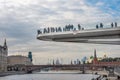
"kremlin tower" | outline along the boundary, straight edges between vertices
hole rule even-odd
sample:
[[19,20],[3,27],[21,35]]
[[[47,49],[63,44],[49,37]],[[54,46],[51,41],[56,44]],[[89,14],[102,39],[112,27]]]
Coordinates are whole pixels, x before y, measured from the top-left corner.
[[98,62],[97,55],[96,54],[96,50],[95,48],[94,53],[93,64],[97,64]]

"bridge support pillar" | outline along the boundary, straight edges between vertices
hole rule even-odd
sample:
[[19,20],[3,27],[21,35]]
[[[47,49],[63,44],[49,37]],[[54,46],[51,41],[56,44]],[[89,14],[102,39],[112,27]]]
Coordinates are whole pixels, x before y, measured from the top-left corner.
[[114,67],[110,67],[109,69],[109,73],[108,76],[115,76],[114,71]]
[[82,74],[85,74],[85,68],[84,63],[82,69]]

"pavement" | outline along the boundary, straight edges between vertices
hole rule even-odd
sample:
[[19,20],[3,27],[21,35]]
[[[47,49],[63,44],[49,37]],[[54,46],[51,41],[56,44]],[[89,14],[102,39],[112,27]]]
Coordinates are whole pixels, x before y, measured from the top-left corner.
[[12,71],[8,72],[0,72],[0,77],[11,75],[21,74],[25,74],[25,72],[21,71],[18,72]]

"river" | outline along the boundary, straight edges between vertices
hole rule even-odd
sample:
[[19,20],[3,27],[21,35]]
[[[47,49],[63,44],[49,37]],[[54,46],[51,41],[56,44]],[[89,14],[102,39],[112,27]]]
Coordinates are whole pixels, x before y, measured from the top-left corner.
[[92,80],[90,79],[98,77],[98,75],[88,74],[79,74],[75,73],[61,72],[56,72],[58,73],[54,72],[41,72],[39,73],[27,74],[17,75],[13,75],[2,77],[0,77],[0,80]]

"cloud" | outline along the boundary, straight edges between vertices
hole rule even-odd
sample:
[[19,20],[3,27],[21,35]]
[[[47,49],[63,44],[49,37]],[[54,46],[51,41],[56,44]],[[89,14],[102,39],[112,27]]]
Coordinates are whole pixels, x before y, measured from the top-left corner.
[[[110,56],[116,56],[113,54],[119,55],[119,46],[113,45],[112,45],[114,48],[108,45],[102,45],[74,43],[64,43],[52,42],[40,41],[36,39],[37,31],[37,29],[45,27],[56,27],[60,26],[63,27],[67,24],[74,24],[76,27],[79,22],[83,27],[88,28],[95,28],[95,25],[101,22],[103,22],[105,26],[109,27],[111,22],[116,21],[117,21],[119,26],[120,19],[119,14],[120,16],[119,9],[120,11],[119,0],[110,0],[112,1],[102,0],[104,1],[98,0],[99,1],[94,0],[88,1],[90,0],[68,0],[70,1],[64,0],[19,0],[21,1],[13,0],[9,0],[3,1],[5,0],[0,0],[0,27],[0,37],[3,37],[0,40],[2,43],[4,40],[4,38],[7,38],[9,49],[9,55],[16,54],[20,54],[27,55],[27,51],[32,51],[35,59],[39,60],[39,56],[40,57],[47,62],[46,58],[52,58],[52,59],[60,56],[62,58],[66,59],[66,62],[71,59],[82,58],[82,57],[87,55],[88,56],[92,55],[95,47],[98,51],[98,55],[101,56],[105,54],[103,53],[106,53]],[[38,63],[40,62],[36,62],[34,63]]]

